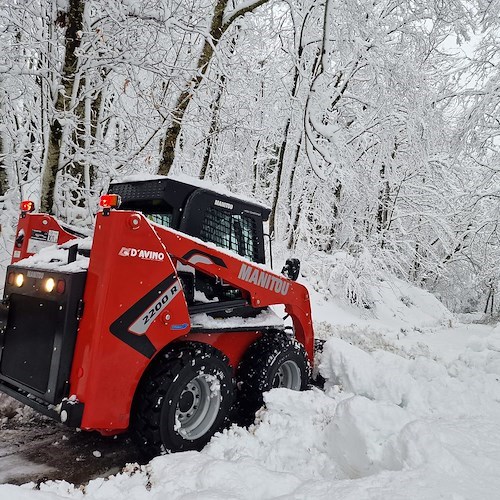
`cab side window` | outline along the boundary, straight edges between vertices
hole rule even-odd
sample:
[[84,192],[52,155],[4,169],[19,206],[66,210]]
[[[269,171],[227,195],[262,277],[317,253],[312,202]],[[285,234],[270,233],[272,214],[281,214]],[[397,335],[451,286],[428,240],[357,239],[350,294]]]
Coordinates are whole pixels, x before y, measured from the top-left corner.
[[151,214],[147,214],[146,217],[153,222],[168,227],[172,227],[172,213],[163,213],[161,214],[157,213],[153,213]]
[[256,222],[254,218],[244,215],[237,215],[218,207],[212,206],[206,210],[200,234],[200,238],[205,241],[214,243],[218,246],[231,250],[253,261],[257,261],[258,257]]

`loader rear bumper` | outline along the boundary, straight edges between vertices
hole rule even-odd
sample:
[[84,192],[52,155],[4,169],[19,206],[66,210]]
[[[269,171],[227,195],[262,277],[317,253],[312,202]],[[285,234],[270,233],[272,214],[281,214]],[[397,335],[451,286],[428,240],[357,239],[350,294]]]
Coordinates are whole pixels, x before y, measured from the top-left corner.
[[62,422],[70,427],[80,427],[84,408],[82,403],[65,400],[56,407],[28,393],[4,381],[0,381],[0,391],[10,396],[20,402],[51,418]]

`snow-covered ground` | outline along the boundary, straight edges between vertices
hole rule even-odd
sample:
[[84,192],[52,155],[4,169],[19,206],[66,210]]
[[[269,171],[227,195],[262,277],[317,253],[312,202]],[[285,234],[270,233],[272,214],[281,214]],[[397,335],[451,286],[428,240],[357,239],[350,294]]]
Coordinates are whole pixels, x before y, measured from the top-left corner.
[[314,389],[301,393],[276,388],[265,396],[266,408],[258,413],[255,424],[248,429],[234,427],[215,437],[202,452],[189,452],[158,457],[145,466],[130,465],[117,475],[91,481],[83,487],[76,487],[62,480],[22,486],[0,485],[0,499],[18,500],[74,498],[87,500],[108,499],[263,499],[267,498],[320,499],[496,499],[500,497],[500,326],[459,323],[432,295],[393,279],[381,283],[372,295],[378,297],[371,310],[361,310],[325,299],[320,294],[312,294],[317,335],[327,340],[318,367],[327,380],[324,391]]

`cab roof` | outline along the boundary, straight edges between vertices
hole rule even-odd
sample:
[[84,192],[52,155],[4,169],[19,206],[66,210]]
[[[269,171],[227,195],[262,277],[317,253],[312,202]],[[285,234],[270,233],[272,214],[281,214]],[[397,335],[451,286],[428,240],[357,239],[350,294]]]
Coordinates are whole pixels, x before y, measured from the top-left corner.
[[264,221],[268,219],[271,210],[264,205],[248,198],[239,196],[208,182],[186,176],[179,177],[151,176],[131,176],[120,182],[112,183],[109,188],[108,193],[119,194],[122,200],[121,209],[144,210],[149,204],[153,210],[153,204],[163,202],[179,210],[183,210],[196,193],[196,198],[203,193],[213,199],[216,205],[229,208],[233,211],[249,212],[260,216]]

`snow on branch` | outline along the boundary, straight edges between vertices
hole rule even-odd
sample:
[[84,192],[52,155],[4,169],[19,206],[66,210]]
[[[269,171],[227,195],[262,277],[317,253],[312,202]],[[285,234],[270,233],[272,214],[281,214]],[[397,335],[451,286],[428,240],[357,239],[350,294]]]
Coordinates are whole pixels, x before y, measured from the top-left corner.
[[225,32],[234,21],[238,18],[243,16],[248,13],[253,12],[257,8],[263,5],[270,0],[253,0],[251,1],[246,1],[241,4],[232,11],[228,13],[224,16],[223,21],[222,32]]

